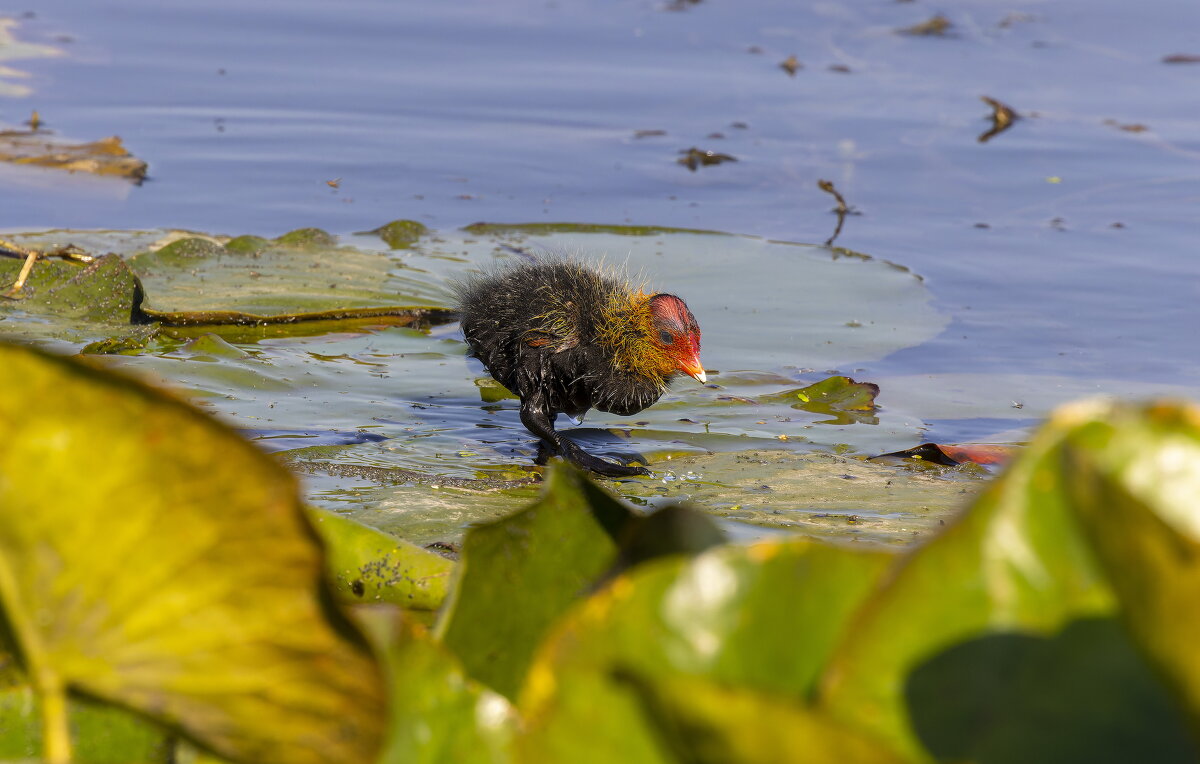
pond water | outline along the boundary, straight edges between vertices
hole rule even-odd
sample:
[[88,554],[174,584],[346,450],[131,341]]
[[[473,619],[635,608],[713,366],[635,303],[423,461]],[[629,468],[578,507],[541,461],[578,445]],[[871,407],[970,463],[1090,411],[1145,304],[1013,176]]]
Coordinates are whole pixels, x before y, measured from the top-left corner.
[[[1186,0],[1137,5],[1107,0],[968,2],[950,10],[920,2],[337,2],[163,4],[145,0],[40,0],[0,8],[16,40],[45,47],[2,60],[29,76],[1,75],[0,120],[15,127],[35,108],[51,130],[80,141],[116,134],[151,167],[144,185],[0,164],[5,229],[192,230],[270,236],[307,225],[341,234],[343,244],[387,250],[352,234],[398,218],[415,218],[465,249],[428,272],[443,275],[493,256],[494,240],[472,244],[458,229],[470,223],[575,221],[710,229],[752,237],[635,237],[525,233],[519,246],[582,249],[622,262],[689,300],[705,331],[704,359],[728,394],[750,398],[841,373],[881,385],[879,422],[836,425],[806,419],[801,440],[779,441],[782,412],[741,411],[717,434],[676,421],[713,415],[717,392],[683,386],[633,421],[590,417],[595,436],[618,433],[621,448],[672,458],[671,474],[615,486],[639,502],[692,497],[732,518],[744,534],[766,525],[816,526],[854,516],[853,534],[900,540],[958,501],[975,475],[906,473],[934,494],[915,503],[938,511],[908,514],[861,496],[830,503],[831,490],[781,486],[800,472],[824,469],[847,485],[862,463],[777,463],[777,449],[819,460],[904,448],[922,440],[1015,442],[1054,405],[1088,393],[1197,395],[1200,390],[1200,258],[1195,257],[1200,180],[1200,112],[1185,94],[1200,92],[1200,64],[1164,64],[1167,54],[1199,53],[1200,4]],[[395,328],[295,337],[228,337],[251,360],[232,360],[175,344],[130,362],[206,394],[211,406],[271,444],[336,448],[320,457],[363,465],[443,471],[449,453],[479,469],[525,464],[533,451],[507,400],[485,412],[452,325],[425,333]],[[513,497],[317,473],[308,482],[312,497],[422,539],[441,538],[466,522],[511,507]],[[234,376],[261,361],[260,379],[276,378],[277,398],[246,394],[262,380],[220,389],[178,360],[200,356]],[[833,199],[816,185],[830,179],[854,209],[836,243],[872,258],[835,260],[829,250],[771,245],[770,240],[819,244],[834,232]],[[990,109],[979,96],[1001,99],[1023,117],[984,143]],[[343,405],[304,399],[289,376],[299,365]],[[737,161],[690,169],[676,160],[691,147],[733,155]],[[941,36],[898,34],[940,11],[953,25]],[[272,401],[284,422],[253,422]],[[793,54],[803,66],[791,75],[778,65]],[[903,336],[869,331],[872,319]],[[856,266],[871,279],[841,279]]]

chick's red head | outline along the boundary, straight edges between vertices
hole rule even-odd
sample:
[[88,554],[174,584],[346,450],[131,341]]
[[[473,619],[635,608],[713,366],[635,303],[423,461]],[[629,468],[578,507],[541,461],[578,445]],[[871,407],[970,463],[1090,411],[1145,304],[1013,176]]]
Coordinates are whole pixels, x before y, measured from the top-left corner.
[[699,360],[700,344],[700,329],[693,315],[682,299],[670,294],[657,294],[650,298],[649,306],[653,318],[654,330],[652,341],[659,345],[668,358],[674,363],[677,370],[690,376],[702,383],[706,382],[706,373]]

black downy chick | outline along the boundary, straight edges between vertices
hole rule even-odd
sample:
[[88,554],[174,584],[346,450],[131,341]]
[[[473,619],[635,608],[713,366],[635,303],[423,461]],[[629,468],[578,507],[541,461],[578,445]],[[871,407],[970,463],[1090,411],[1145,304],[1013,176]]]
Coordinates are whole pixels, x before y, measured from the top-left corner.
[[640,466],[620,464],[590,455],[555,430],[554,421],[559,412],[578,420],[591,408],[627,417],[657,402],[677,373],[688,374],[703,383],[707,378],[699,360],[700,330],[692,313],[681,299],[671,294],[647,294],[579,262],[563,259],[547,259],[513,265],[494,273],[478,276],[456,286],[462,330],[472,352],[496,380],[520,397],[522,424],[541,439],[545,449],[596,473],[613,477],[649,473]]

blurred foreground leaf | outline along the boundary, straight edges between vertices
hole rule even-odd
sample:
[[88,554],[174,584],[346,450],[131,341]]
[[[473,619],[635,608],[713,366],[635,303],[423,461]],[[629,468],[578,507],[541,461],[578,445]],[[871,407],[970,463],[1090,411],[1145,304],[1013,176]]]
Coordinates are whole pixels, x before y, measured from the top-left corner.
[[1100,563],[1120,600],[1124,623],[1184,702],[1195,729],[1200,729],[1200,608],[1200,460],[1200,409],[1189,404],[1163,403],[1140,408],[1114,407],[1097,411],[1078,406],[1065,410],[1057,419],[1080,418],[1065,444],[1063,465],[1067,486]]
[[791,698],[726,686],[695,678],[674,678],[650,682],[618,671],[618,679],[634,688],[648,716],[653,719],[661,739],[676,761],[692,764],[773,764],[777,762],[803,762],[807,764],[884,764],[901,761],[887,750]]
[[[529,760],[592,762],[653,762],[677,760],[663,745],[655,714],[646,715],[645,701],[673,691],[665,684],[684,676],[705,677],[726,685],[772,693],[802,704],[857,606],[895,556],[884,551],[859,552],[797,539],[779,543],[719,547],[691,559],[668,558],[637,568],[570,612],[539,650],[520,700],[530,731],[522,743]],[[814,748],[833,744],[832,739],[811,741]],[[620,678],[624,674],[638,677],[636,687]],[[832,729],[828,735],[844,738],[841,732]],[[687,713],[709,714],[697,707]]]
[[293,478],[281,467],[208,416],[137,382],[25,348],[0,344],[0,510],[0,601],[27,675],[38,696],[45,728],[44,758],[55,763],[69,759],[65,698],[69,689],[130,706],[175,726],[232,760],[306,762],[371,761],[379,747],[383,721],[383,689],[379,669],[358,634],[332,606],[324,588],[321,549],[301,506]]
[[[75,744],[72,761],[78,764],[126,764],[133,761],[142,764],[166,764],[173,761],[174,736],[165,729],[129,711],[86,698],[74,697],[68,701],[67,716],[71,736]],[[0,761],[39,760],[43,749],[41,722],[38,704],[33,690],[27,686],[12,686],[0,690]]]
[[494,764],[510,761],[513,738],[518,734],[518,719],[512,706],[506,698],[467,677],[459,661],[442,645],[434,641],[424,628],[398,617],[395,609],[357,608],[355,614],[366,629],[384,660],[391,685],[389,712],[389,737],[379,764],[440,764],[447,761],[456,764]]
[[439,636],[461,659],[469,674],[510,698],[515,697],[535,649],[549,625],[599,578],[615,559],[618,548],[615,538],[632,522],[633,513],[573,469],[562,467],[550,470],[542,499],[509,517],[470,529],[464,541],[457,584],[439,626]]
[[[1190,613],[1195,597],[1184,611],[1178,571],[1157,570],[1152,579],[1130,559],[1118,569],[1100,568],[1093,538],[1124,533],[1133,547],[1162,520],[1145,511],[1135,532],[1110,494],[1096,490],[1086,493],[1067,458],[1080,436],[1110,427],[1105,441],[1135,443],[1161,458],[1178,444],[1144,437],[1141,413],[1091,401],[1061,409],[1030,443],[1028,448],[961,518],[901,562],[888,584],[865,603],[824,674],[820,707],[894,746],[911,758],[974,759],[982,762],[1192,760],[1198,755],[1164,686],[1114,618],[1122,607],[1145,607],[1116,601],[1110,578],[1120,590],[1141,579],[1142,597],[1177,592],[1176,611]],[[1194,477],[1175,475],[1174,486],[1196,485]],[[1200,510],[1193,500],[1189,510],[1195,519]],[[1176,628],[1147,623],[1149,630]],[[1200,470],[1198,461],[1179,471]]]
[[516,698],[535,650],[549,628],[570,606],[590,593],[601,582],[639,564],[662,557],[697,553],[724,540],[721,531],[701,512],[671,505],[647,516],[637,514],[593,483],[585,474],[567,464],[557,464],[550,469],[542,497],[532,505],[498,521],[469,529],[464,542],[457,584],[437,629],[442,640],[458,654],[471,675],[510,698]]

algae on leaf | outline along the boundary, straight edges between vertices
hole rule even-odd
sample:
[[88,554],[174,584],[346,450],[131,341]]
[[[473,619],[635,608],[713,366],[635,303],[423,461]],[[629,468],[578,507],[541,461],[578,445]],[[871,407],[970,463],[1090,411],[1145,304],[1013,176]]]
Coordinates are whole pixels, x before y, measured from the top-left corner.
[[382,679],[375,659],[326,594],[321,547],[303,511],[294,479],[280,466],[214,420],[171,397],[129,379],[26,348],[0,344],[0,431],[0,602],[44,716],[45,758],[58,763],[70,757],[64,698],[71,690],[129,706],[178,728],[215,751],[235,759],[299,763],[372,760],[381,742],[384,708]]
[[327,562],[336,591],[343,602],[389,602],[410,609],[432,610],[438,608],[445,599],[454,565],[452,561],[440,555],[335,513],[312,508],[310,518],[326,545]]

